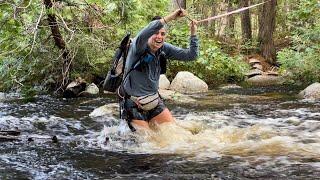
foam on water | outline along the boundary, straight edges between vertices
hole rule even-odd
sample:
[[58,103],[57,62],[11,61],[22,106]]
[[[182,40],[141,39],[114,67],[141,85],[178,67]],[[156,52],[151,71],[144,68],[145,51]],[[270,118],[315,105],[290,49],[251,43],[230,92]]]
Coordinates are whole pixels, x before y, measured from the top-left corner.
[[[266,177],[283,173],[287,175],[305,170],[302,177],[307,177],[309,170],[320,169],[320,126],[319,103],[298,101],[279,103],[273,100],[266,103],[248,102],[242,103],[235,99],[225,108],[204,109],[177,107],[171,108],[174,115],[177,119],[175,124],[163,124],[152,131],[140,131],[136,133],[131,132],[125,121],[119,120],[117,114],[111,106],[94,111],[95,106],[89,105],[87,100],[81,104],[76,100],[65,100],[61,102],[53,99],[24,104],[20,100],[11,104],[4,101],[0,106],[4,109],[0,114],[0,130],[8,130],[18,128],[22,132],[19,137],[23,141],[11,142],[6,142],[1,146],[0,165],[6,167],[2,172],[12,169],[16,171],[10,174],[14,177],[15,173],[30,173],[24,176],[34,179],[89,179],[104,171],[105,162],[111,155],[116,160],[115,165],[121,161],[127,166],[127,159],[146,158],[145,164],[157,165],[153,160],[154,156],[158,160],[158,155],[168,158],[164,163],[171,163],[175,167],[181,165],[178,169],[183,173],[184,166],[190,167],[198,167],[204,162],[211,165],[209,170],[201,169],[211,173],[211,168],[221,165],[219,170],[234,171],[237,178],[237,172],[242,172],[241,177],[253,176]],[[122,169],[117,167],[115,174],[120,173],[119,177],[124,177]],[[58,137],[59,143],[52,143],[53,134]],[[161,165],[163,172],[172,173]],[[187,164],[191,160],[197,163],[193,165]],[[34,138],[33,142],[28,142],[27,138]],[[197,168],[190,173],[194,174],[198,172]],[[208,107],[213,100],[209,99]],[[92,162],[88,166],[85,161]],[[133,167],[136,162],[131,162]],[[108,160],[107,165],[112,164]],[[214,164],[217,160],[218,164]]]
[[[182,120],[177,120],[177,124],[163,124],[153,131],[144,131],[134,134],[127,128],[125,133],[119,133],[121,128],[127,127],[124,123],[120,126],[105,127],[101,132],[99,144],[104,144],[106,137],[110,137],[110,142],[106,146],[102,145],[101,148],[112,149],[120,149],[135,153],[164,153],[183,154],[198,158],[211,157],[219,157],[223,155],[246,156],[288,156],[286,155],[309,157],[320,157],[319,144],[318,140],[314,143],[305,143],[300,140],[304,139],[307,132],[310,138],[318,137],[319,131],[310,133],[308,130],[297,133],[299,126],[294,125],[288,126],[288,121],[300,121],[295,117],[291,117],[283,119],[279,118],[267,118],[258,122],[249,115],[247,120],[243,120],[245,114],[242,114],[242,121],[248,122],[252,124],[245,127],[239,126],[239,120],[232,117],[223,115],[224,113],[209,114],[205,115],[189,114]],[[134,143],[123,145],[120,138],[133,138]],[[317,123],[319,121],[304,121],[300,126],[308,126]],[[284,127],[286,128],[278,128],[280,126]]]

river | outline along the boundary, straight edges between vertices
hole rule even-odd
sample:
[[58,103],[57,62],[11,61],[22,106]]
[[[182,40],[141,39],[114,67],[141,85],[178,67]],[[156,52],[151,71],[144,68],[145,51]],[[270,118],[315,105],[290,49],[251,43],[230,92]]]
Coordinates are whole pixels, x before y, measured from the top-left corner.
[[319,179],[320,175],[320,101],[300,100],[295,95],[300,91],[287,87],[278,88],[235,88],[211,90],[207,93],[190,96],[197,101],[190,103],[179,103],[170,101],[166,103],[176,119],[176,125],[163,125],[153,132],[131,133],[126,124],[115,115],[91,116],[90,114],[97,108],[106,104],[112,105],[117,102],[114,95],[105,95],[94,98],[86,98],[66,99],[45,95],[37,96],[33,102],[26,102],[17,94],[4,94],[0,102],[0,130],[14,130],[22,132],[11,141],[0,142],[0,179]]

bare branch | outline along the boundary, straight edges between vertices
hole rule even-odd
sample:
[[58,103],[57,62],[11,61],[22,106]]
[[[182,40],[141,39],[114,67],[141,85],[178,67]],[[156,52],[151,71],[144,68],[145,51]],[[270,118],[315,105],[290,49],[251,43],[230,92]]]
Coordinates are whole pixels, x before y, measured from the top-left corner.
[[63,18],[60,14],[56,14],[61,20],[63,23],[63,24],[68,31],[71,32],[71,36],[69,40],[67,41],[68,43],[71,42],[72,38],[73,39],[75,32],[75,31],[70,29],[67,25]]
[[38,26],[42,17],[44,10],[44,5],[42,5],[42,6],[39,18],[38,19],[35,27],[33,33],[34,33],[32,46],[29,52],[25,57],[26,57],[31,54],[31,53],[33,50],[35,43],[37,34]]
[[[70,60],[66,68],[61,70],[62,72],[61,71],[62,75],[62,81],[60,85],[56,90],[55,93],[58,93],[61,89],[62,91],[64,90],[63,87],[67,85],[66,84],[68,81],[69,70],[71,65],[74,58],[77,53],[78,49],[74,52],[73,51],[72,57],[70,57]],[[61,53],[57,59],[62,56],[63,56],[63,53]],[[71,50],[69,54],[70,55],[71,55]]]
[[24,9],[28,8],[31,4],[32,0],[29,0],[29,2],[27,6],[23,7],[19,6],[15,8],[19,9]]

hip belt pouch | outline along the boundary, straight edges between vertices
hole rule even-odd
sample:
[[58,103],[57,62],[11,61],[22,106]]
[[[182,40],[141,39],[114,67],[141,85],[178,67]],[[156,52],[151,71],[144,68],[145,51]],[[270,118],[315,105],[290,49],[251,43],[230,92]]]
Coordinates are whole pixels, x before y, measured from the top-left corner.
[[159,94],[157,93],[149,95],[148,95],[136,97],[137,96],[131,96],[130,99],[134,101],[138,106],[140,108],[143,110],[148,111],[154,109],[159,104],[160,98]]

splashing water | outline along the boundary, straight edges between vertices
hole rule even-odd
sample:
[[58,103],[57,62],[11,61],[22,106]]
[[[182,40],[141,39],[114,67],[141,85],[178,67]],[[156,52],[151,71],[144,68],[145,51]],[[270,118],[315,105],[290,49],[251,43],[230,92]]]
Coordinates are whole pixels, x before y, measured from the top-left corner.
[[[320,102],[299,100],[281,91],[271,93],[248,90],[237,92],[212,92],[206,95],[193,97],[197,100],[192,105],[167,103],[176,119],[176,124],[162,124],[153,131],[143,131],[136,133],[131,132],[125,121],[118,119],[113,97],[90,99],[78,99],[70,100],[58,99],[46,96],[40,97],[33,103],[25,103],[17,96],[0,101],[0,130],[18,129],[21,133],[19,141],[7,142],[2,142],[0,148],[0,179],[106,179],[118,178],[137,179],[141,178],[180,179],[227,179],[248,178],[273,179],[277,178],[304,179],[313,179],[320,175]],[[96,108],[104,104],[111,104],[102,112]],[[53,136],[57,136],[58,142],[51,141]],[[34,141],[28,141],[31,137]]]
[[[190,115],[184,120],[179,120],[175,123],[167,123],[161,125],[155,130],[139,132],[132,134],[128,128],[124,133],[116,133],[127,126],[124,123],[116,127],[105,127],[102,132],[104,135],[99,138],[104,140],[107,136],[118,140],[110,142],[106,149],[119,148],[124,149],[133,153],[163,153],[184,154],[195,158],[216,157],[220,157],[224,155],[251,156],[285,156],[289,155],[296,156],[302,156],[312,158],[320,158],[320,154],[319,143],[306,144],[298,140],[302,137],[295,137],[286,130],[281,131],[273,128],[262,123],[244,127],[238,127],[233,124],[227,124],[227,117],[225,120],[213,119],[209,117]],[[126,146],[119,144],[121,138],[127,139],[130,138],[134,139],[134,143]],[[319,134],[316,133],[314,139]]]

